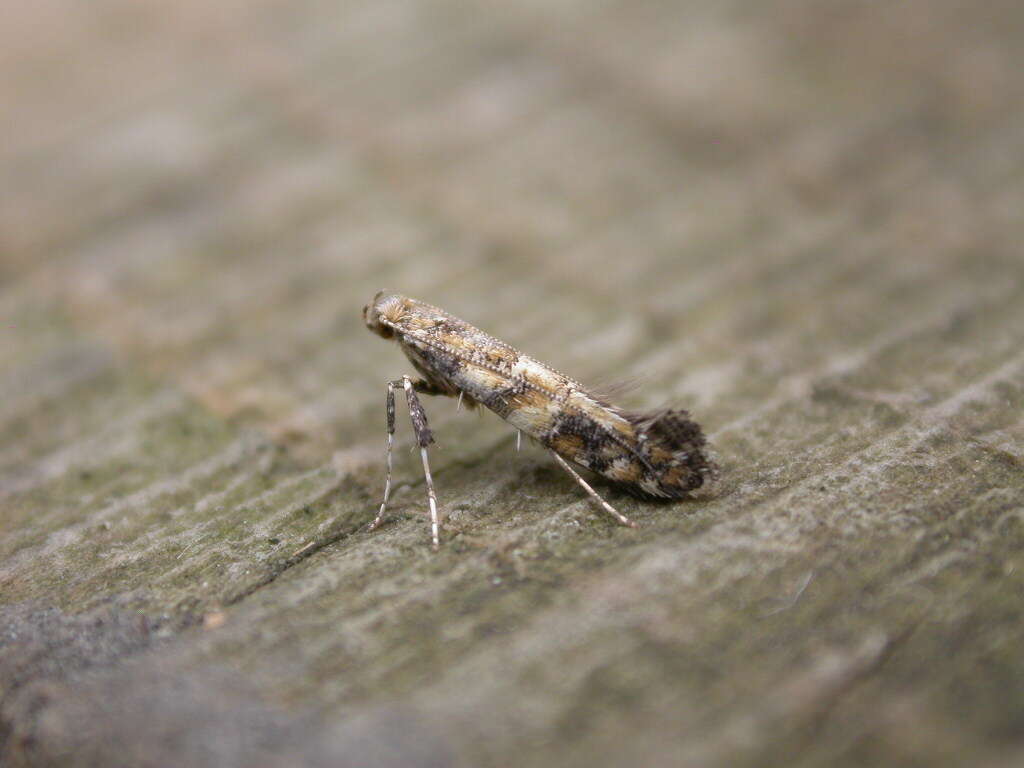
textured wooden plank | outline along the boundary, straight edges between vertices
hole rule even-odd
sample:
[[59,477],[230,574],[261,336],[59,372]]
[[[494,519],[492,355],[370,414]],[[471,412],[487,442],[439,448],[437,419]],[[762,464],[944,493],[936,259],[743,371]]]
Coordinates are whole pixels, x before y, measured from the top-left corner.
[[[372,2],[99,4],[88,12],[57,0],[20,7],[1,34],[0,95],[13,109],[0,155],[0,644],[0,753],[10,764],[379,765],[703,765],[1013,764],[1022,757],[1024,474],[1024,338],[1022,12],[1011,2],[881,6],[857,3],[600,3]],[[383,382],[409,370],[396,350],[365,333],[358,310],[382,286],[433,301],[587,382],[642,377],[628,406],[685,405],[706,425],[723,468],[721,482],[692,501],[665,507],[610,494],[639,530],[612,526],[536,448],[514,454],[514,436],[497,419],[457,413],[453,401],[426,402],[439,444],[432,460],[446,527],[441,552],[430,553],[421,475],[401,418],[393,523],[366,534],[382,487]]]

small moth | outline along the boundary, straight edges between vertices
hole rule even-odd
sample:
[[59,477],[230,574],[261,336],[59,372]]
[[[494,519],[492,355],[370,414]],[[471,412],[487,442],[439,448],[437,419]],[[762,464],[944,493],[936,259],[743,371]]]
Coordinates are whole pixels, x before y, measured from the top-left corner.
[[595,472],[631,494],[646,499],[678,499],[702,485],[716,467],[704,452],[705,438],[699,425],[683,410],[661,410],[643,413],[628,412],[602,401],[576,381],[436,307],[413,299],[380,291],[363,310],[364,322],[373,333],[396,341],[422,378],[414,380],[407,375],[388,383],[386,400],[387,434],[385,495],[370,530],[380,525],[387,506],[391,488],[393,434],[395,427],[395,387],[404,389],[425,473],[434,549],[440,545],[437,505],[426,449],[434,440],[417,394],[454,396],[470,408],[482,404],[520,431],[547,447],[554,458],[602,508],[624,525],[635,527],[635,523],[606,502],[573,468],[570,462]]

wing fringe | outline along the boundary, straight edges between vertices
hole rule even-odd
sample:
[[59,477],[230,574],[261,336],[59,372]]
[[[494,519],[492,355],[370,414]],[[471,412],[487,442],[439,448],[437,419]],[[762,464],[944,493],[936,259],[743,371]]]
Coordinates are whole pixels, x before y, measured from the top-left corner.
[[[665,497],[678,498],[702,486],[706,479],[717,476],[717,464],[705,453],[706,439],[701,426],[691,419],[688,410],[666,408],[648,412],[634,412],[624,414],[641,435],[645,453],[659,474],[659,486]],[[666,460],[655,460],[653,450],[656,446],[672,456]]]

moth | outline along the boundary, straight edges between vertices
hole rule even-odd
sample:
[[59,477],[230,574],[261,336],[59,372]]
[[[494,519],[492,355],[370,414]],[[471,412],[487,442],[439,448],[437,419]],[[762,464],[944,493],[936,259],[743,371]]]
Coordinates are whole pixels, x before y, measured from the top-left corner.
[[418,394],[456,397],[469,408],[483,405],[520,431],[544,446],[590,497],[621,524],[635,528],[635,523],[606,502],[571,465],[587,468],[632,495],[646,499],[679,499],[701,486],[717,469],[705,452],[706,441],[700,426],[683,410],[666,409],[640,413],[623,410],[603,401],[576,381],[439,308],[405,296],[380,291],[362,311],[368,329],[386,339],[395,340],[421,378],[407,376],[388,382],[386,401],[387,443],[384,497],[370,531],[381,525],[391,492],[392,454],[395,425],[395,389],[400,386],[404,390],[424,469],[430,514],[433,548],[440,546],[437,502],[426,449],[434,440]]

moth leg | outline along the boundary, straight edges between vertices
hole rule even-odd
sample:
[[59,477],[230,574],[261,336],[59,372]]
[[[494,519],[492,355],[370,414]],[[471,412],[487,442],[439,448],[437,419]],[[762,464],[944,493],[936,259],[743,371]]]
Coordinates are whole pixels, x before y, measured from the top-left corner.
[[434,550],[439,549],[439,522],[437,508],[437,502],[427,455],[427,446],[435,441],[429,428],[426,415],[417,397],[413,383],[409,377],[405,376],[402,381],[405,391],[412,424],[420,449],[428,495],[431,520],[432,541]]
[[555,459],[602,508],[614,517],[623,525],[636,528],[637,524],[629,518],[620,513],[608,503],[555,451],[551,450],[550,452]]
[[390,495],[392,476],[392,455],[395,427],[395,385],[404,383],[400,380],[387,382],[386,409],[387,433],[386,464],[386,479],[383,500],[380,506],[378,514],[368,528],[369,532],[376,529],[382,521]]

